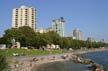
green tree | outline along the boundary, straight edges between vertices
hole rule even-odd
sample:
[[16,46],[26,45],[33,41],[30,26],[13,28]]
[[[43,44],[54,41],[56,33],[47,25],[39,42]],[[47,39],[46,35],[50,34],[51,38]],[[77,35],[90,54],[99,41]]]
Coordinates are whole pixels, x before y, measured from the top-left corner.
[[[11,46],[11,42],[14,37],[14,36],[17,37],[18,35],[17,36],[18,32],[17,34],[17,29],[12,29],[14,28],[6,30],[4,35],[3,38],[5,41],[5,45],[6,43],[8,48],[9,47]],[[16,38],[15,38],[15,39],[16,39]]]
[[19,41],[21,44],[21,46],[32,46],[32,41],[33,41],[35,37],[35,33],[34,30],[27,26],[23,26],[25,27],[21,27],[17,29],[14,28],[6,30],[5,33],[6,34],[2,37],[5,39],[5,43],[9,46],[11,45],[11,42],[13,38],[17,41]]
[[68,37],[63,37],[62,40],[62,48],[67,48],[67,49],[71,47],[71,44],[70,39],[66,38]]
[[108,44],[107,44],[103,42],[96,42],[86,41],[78,40],[74,40],[70,37],[60,37],[60,35],[53,31],[52,31],[45,33],[42,34],[34,31],[34,30],[27,26],[24,26],[16,29],[14,28],[6,30],[4,35],[1,39],[0,37],[0,43],[3,44],[7,44],[7,47],[10,47],[11,46],[11,42],[13,38],[17,41],[18,41],[20,42],[22,47],[33,47],[38,48],[44,46],[46,46],[48,44],[53,44],[58,45],[62,48],[71,48],[80,49],[82,47],[95,48],[99,47],[108,46]]
[[51,39],[51,41],[52,43],[57,45],[61,45],[62,39],[60,36],[60,35],[53,31],[51,31],[47,33]]
[[0,39],[0,44],[6,44],[5,40],[2,36]]
[[35,34],[34,30],[27,26],[23,26],[25,27],[21,27],[18,29],[18,33],[20,33],[19,37],[18,38],[19,43],[20,42],[22,46],[33,46],[33,44],[32,44],[36,35],[36,32]]

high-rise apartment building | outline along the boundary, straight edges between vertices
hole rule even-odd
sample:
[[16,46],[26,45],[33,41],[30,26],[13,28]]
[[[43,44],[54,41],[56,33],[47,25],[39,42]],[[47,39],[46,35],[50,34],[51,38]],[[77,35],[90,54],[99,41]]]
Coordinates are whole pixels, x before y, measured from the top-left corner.
[[76,29],[74,29],[72,33],[73,40],[74,39],[79,40],[83,40],[83,34],[80,30]]
[[47,29],[46,27],[46,32],[48,32],[53,31],[52,27],[48,27]]
[[52,27],[53,31],[57,32],[61,37],[64,37],[64,24],[65,22],[62,16],[60,19],[53,20],[52,23]]
[[19,8],[15,8],[13,9],[12,22],[12,28],[18,28],[23,26],[27,26],[31,27],[35,32],[36,28],[36,9],[32,7],[22,6]]
[[95,39],[93,37],[89,37],[88,36],[87,41],[91,42],[95,42]]

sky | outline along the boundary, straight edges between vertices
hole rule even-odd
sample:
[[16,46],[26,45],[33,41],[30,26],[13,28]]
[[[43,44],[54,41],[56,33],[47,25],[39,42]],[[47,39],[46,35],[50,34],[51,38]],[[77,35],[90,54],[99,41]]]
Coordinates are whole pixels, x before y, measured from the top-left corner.
[[22,5],[33,7],[35,7],[37,11],[36,18],[37,16],[37,28],[47,28],[52,26],[52,20],[55,19],[59,19],[60,17],[64,17],[65,21],[65,32],[66,36],[70,36],[72,32],[73,29],[77,28],[83,32],[84,38],[85,39],[90,36],[95,38],[95,40],[106,39],[104,40],[108,41],[108,9],[108,0],[0,0],[0,36],[2,36],[3,35],[5,30],[11,28],[12,20],[12,9],[14,8],[18,8]]

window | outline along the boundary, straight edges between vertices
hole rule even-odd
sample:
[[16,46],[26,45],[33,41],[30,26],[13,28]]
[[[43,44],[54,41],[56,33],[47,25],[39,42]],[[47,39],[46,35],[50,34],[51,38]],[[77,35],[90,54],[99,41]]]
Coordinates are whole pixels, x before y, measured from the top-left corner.
[[17,21],[19,19],[14,19]]
[[34,21],[31,22],[34,23]]
[[25,9],[26,12],[28,9]]
[[27,15],[27,12],[24,13]]
[[33,15],[32,18],[33,19],[34,19]]
[[26,14],[27,13],[27,9],[25,9]]
[[27,15],[28,14],[24,15],[27,16]]
[[16,25],[15,27],[17,28],[19,26]]
[[18,23],[16,21],[15,27],[18,27]]
[[32,29],[34,26],[34,24],[32,24]]
[[15,10],[18,11],[18,9]]

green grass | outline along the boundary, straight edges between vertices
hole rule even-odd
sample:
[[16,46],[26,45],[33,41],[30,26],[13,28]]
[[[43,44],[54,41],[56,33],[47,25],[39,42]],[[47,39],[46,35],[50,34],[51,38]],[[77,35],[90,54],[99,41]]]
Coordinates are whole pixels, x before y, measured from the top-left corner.
[[51,50],[49,51],[45,50],[43,52],[43,50],[29,49],[7,49],[5,50],[0,50],[0,55],[11,56],[12,56],[13,53],[23,54],[30,55],[40,55],[53,54],[57,54],[62,53],[61,50]]

